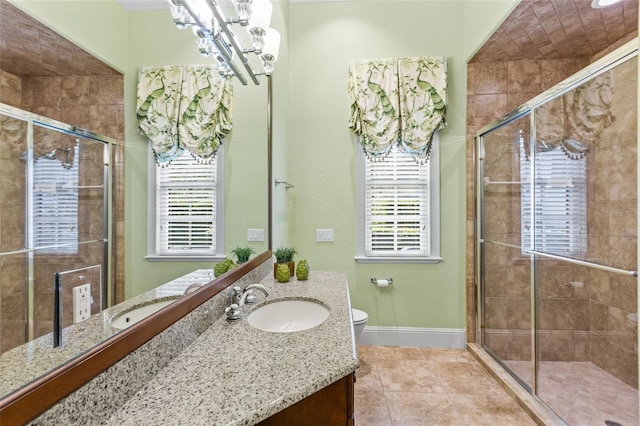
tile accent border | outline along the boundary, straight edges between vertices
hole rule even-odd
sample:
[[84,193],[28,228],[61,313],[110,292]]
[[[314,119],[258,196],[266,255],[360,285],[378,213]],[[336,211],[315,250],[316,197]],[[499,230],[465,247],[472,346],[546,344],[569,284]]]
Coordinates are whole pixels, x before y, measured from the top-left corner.
[[466,329],[428,328],[398,327],[365,326],[357,344],[365,345],[384,346],[398,346],[428,348],[464,349],[466,346]]

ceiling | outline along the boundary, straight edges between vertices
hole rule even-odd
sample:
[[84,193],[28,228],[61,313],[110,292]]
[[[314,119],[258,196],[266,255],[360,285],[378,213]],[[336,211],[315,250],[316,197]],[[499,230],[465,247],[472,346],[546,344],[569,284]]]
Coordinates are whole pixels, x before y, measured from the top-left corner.
[[470,62],[486,62],[516,60],[525,60],[593,57],[616,43],[629,40],[637,36],[638,22],[638,0],[626,0],[602,9],[591,8],[591,0],[522,0],[514,10],[474,56]]
[[119,74],[118,72],[91,55],[9,3],[5,0],[0,0],[0,69],[18,76],[53,76],[86,75],[108,75]]
[[[469,62],[593,57],[611,45],[637,37],[638,19],[638,0],[626,0],[604,9],[591,9],[591,0],[523,0]],[[10,4],[5,0],[0,0],[0,69],[19,76],[100,75],[118,74],[118,72]],[[128,10],[165,8],[168,3],[164,0],[117,0]]]

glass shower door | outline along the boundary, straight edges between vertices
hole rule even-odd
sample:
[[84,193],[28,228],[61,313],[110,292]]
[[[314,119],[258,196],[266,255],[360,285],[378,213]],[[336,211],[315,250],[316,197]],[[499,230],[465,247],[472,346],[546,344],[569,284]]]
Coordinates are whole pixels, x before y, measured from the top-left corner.
[[639,424],[638,383],[638,319],[637,236],[638,224],[637,147],[637,54],[635,45],[628,44],[607,64],[596,63],[478,133],[477,214],[480,340],[484,348],[550,410],[549,414],[571,425],[616,425]]
[[593,424],[638,424],[637,279],[632,272],[637,269],[637,58],[631,58],[535,109],[536,138],[538,146],[547,143],[535,153],[535,248],[536,254],[538,396],[570,425]]
[[519,380],[530,389],[534,386],[532,363],[533,355],[532,298],[530,256],[521,250],[521,214],[523,195],[530,187],[521,176],[530,174],[530,167],[527,163],[530,115],[526,115],[486,135],[481,140],[482,171],[480,175],[483,204],[481,215],[481,237],[480,246],[483,266],[481,279],[482,315],[482,345]]

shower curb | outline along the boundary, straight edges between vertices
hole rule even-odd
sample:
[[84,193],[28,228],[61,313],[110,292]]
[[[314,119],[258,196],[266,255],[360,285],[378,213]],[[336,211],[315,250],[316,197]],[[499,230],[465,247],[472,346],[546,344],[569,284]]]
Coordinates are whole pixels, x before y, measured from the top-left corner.
[[487,370],[518,403],[537,424],[543,426],[566,426],[567,424],[558,416],[550,410],[545,407],[540,401],[528,392],[507,372],[489,355],[478,345],[474,343],[467,343],[467,349]]

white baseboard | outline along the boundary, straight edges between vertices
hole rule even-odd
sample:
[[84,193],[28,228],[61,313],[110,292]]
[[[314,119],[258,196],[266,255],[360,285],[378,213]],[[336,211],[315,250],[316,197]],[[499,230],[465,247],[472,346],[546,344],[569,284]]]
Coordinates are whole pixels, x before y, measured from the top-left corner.
[[460,349],[466,348],[466,329],[460,329],[421,328],[401,327],[394,327],[366,326],[358,340],[358,344],[366,345],[435,348]]

